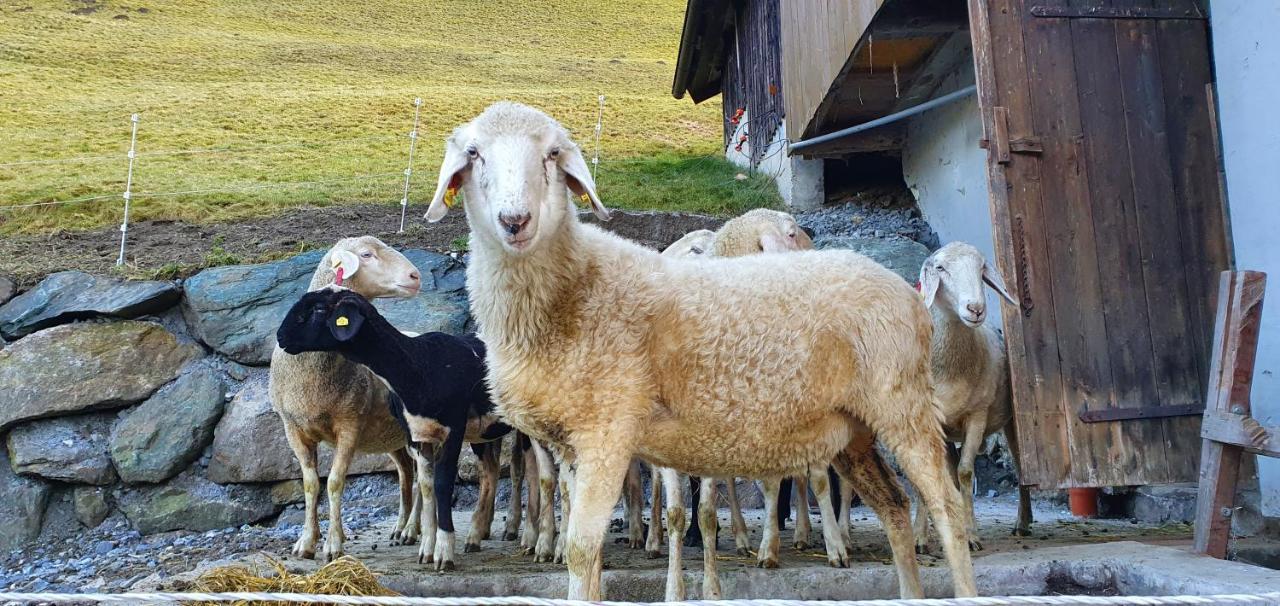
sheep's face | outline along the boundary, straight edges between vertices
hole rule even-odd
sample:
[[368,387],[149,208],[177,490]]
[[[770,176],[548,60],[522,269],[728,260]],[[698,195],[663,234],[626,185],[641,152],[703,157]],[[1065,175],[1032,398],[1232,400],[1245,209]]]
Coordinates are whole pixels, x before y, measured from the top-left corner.
[[952,313],[968,326],[973,327],[981,325],[986,319],[986,301],[983,286],[984,282],[1012,304],[1016,305],[1015,301],[1007,292],[997,271],[988,264],[980,252],[974,246],[961,242],[951,242],[928,257],[921,269],[920,282],[926,306],[931,307],[937,306]]
[[807,234],[798,224],[794,217],[788,213],[777,211],[771,211],[773,220],[762,225],[759,241],[761,252],[775,252],[809,250],[813,249],[812,241]]
[[669,257],[678,258],[705,256],[711,255],[716,232],[710,230],[702,229],[690,232],[663,250],[662,254]]
[[598,217],[606,221],[610,215],[597,196],[593,179],[577,145],[570,140],[566,131],[546,114],[523,105],[503,102],[495,104],[471,122],[458,128],[448,140],[435,196],[425,218],[433,222],[443,218],[457,192],[461,191],[473,233],[486,242],[499,244],[507,253],[518,255],[534,250],[570,216],[574,208],[570,197],[587,199]]
[[323,289],[306,293],[289,310],[277,331],[277,342],[285,352],[294,355],[305,352],[324,351],[335,351],[358,333],[371,306],[361,295],[342,287],[330,286]]
[[[342,267],[344,275],[341,285],[368,298],[389,297],[413,297],[420,291],[421,283],[419,269],[400,252],[371,235],[339,240],[321,262],[321,268],[333,273],[332,281],[336,281],[337,268]],[[345,263],[337,263],[342,258],[348,259]],[[341,250],[351,254],[342,256]]]

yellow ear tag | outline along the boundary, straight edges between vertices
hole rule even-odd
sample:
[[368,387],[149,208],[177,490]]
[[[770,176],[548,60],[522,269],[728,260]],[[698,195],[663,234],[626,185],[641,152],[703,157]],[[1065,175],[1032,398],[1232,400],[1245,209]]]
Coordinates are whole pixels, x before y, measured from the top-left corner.
[[345,327],[349,325],[349,319],[345,316],[340,316],[335,320],[335,325],[339,327]]
[[453,208],[456,203],[458,188],[454,187],[447,188],[444,198],[444,202],[447,208]]
[[590,195],[585,192],[579,196],[580,199],[584,205],[590,205]]

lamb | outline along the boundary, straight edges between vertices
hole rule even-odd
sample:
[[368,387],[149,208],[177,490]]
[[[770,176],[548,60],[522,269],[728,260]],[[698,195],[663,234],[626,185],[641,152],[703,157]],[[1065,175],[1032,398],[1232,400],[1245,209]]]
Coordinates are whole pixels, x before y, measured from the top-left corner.
[[[1007,292],[998,273],[974,246],[961,242],[952,242],[933,253],[925,260],[920,273],[921,292],[931,313],[934,330],[932,340],[932,374],[947,441],[962,443],[958,464],[954,471],[964,496],[971,549],[980,550],[972,493],[974,460],[986,437],[998,431],[1004,431],[1016,470],[1019,452],[1017,436],[1013,426],[1010,378],[1002,335],[986,324],[986,302],[983,289],[983,282],[1012,305],[1017,306],[1015,299]],[[1027,537],[1031,520],[1030,494],[1027,486],[1019,486],[1019,514],[1012,534]],[[915,519],[915,535],[918,553],[926,552],[928,537],[928,514],[918,507]]]
[[[934,515],[950,565],[956,595],[976,595],[972,565],[958,518],[963,507],[959,491],[947,476],[944,443],[929,374],[930,321],[916,291],[874,261],[850,251],[806,251],[782,255],[764,254],[709,262],[672,259],[578,220],[568,194],[586,201],[600,220],[609,218],[580,151],[561,126],[544,113],[516,103],[499,102],[450,136],[427,220],[440,221],[460,188],[471,229],[472,260],[466,271],[472,310],[488,353],[487,381],[503,420],[536,439],[572,449],[577,462],[566,548],[570,599],[601,600],[601,548],[608,520],[633,457],[703,477],[742,476],[773,479],[807,472],[817,491],[825,493],[827,465],[832,464],[879,510],[906,511],[905,503],[880,502],[879,496],[901,495],[901,487],[875,454],[874,437],[892,452]],[[903,595],[921,596],[908,519],[882,516],[893,548]],[[833,525],[823,525],[828,544],[843,544]],[[668,599],[679,599],[679,580],[668,579]],[[828,499],[819,499],[826,520],[835,517]],[[705,598],[719,592],[703,583]]]
[[[405,448],[405,435],[388,410],[389,390],[368,370],[333,353],[320,352],[291,357],[278,347],[273,351],[268,389],[273,408],[280,417],[290,446],[302,469],[306,512],[302,531],[291,552],[297,557],[313,559],[319,537],[317,514],[319,483],[317,447],[321,441],[333,445],[335,451],[327,482],[330,524],[323,555],[330,561],[342,556],[345,537],[342,526],[341,501],[347,469],[356,452],[387,452],[396,465],[400,487],[400,513],[392,535],[393,542],[413,543],[418,535],[416,520],[410,523],[413,500],[413,461]],[[420,271],[403,255],[372,236],[341,239],[322,258],[307,290],[314,291],[334,284],[338,270],[343,270],[343,285],[366,298],[415,296],[420,288]]]
[[[497,420],[485,386],[484,344],[474,337],[433,332],[411,337],[398,331],[363,296],[335,285],[305,294],[289,311],[278,330],[277,340],[285,352],[294,356],[306,352],[335,352],[375,373],[392,391],[392,413],[405,432],[416,464],[416,476],[423,500],[422,515],[423,538],[419,552],[419,563],[434,563],[437,570],[453,570],[454,538],[452,503],[459,456],[464,440],[471,443],[482,461],[490,460],[495,468],[500,439],[511,428]],[[481,507],[474,513],[482,518]]]

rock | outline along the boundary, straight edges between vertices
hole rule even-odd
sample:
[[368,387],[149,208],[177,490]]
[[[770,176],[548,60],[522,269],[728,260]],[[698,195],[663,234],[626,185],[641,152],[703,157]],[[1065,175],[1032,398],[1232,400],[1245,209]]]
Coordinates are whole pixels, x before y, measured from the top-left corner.
[[[248,379],[229,404],[225,413],[215,428],[211,459],[207,471],[209,479],[217,483],[273,482],[301,478],[301,470],[285,437],[282,421],[271,407],[267,391],[267,373],[261,371]],[[348,471],[349,475],[395,470],[389,457],[381,454],[360,454],[355,457]],[[332,460],[332,451],[323,444],[320,448],[319,468],[321,477],[326,476]]]
[[14,428],[8,435],[8,449],[14,471],[21,474],[33,474],[52,480],[82,484],[105,485],[115,482],[116,476],[108,451],[109,430],[116,416],[111,413],[96,413],[30,422]]
[[176,530],[203,531],[240,526],[262,520],[278,513],[279,508],[271,502],[269,487],[243,485],[221,486],[191,473],[185,473],[166,484],[143,486],[122,490],[117,495],[117,502],[126,516],[141,533],[146,534]]
[[0,276],[0,305],[2,305],[11,299],[16,293],[16,286],[12,280],[3,276]]
[[304,502],[304,492],[301,480],[286,480],[275,483],[271,487],[271,497],[274,504],[283,506],[291,504]]
[[0,308],[0,336],[10,340],[15,340],[41,329],[78,320],[102,316],[130,318],[157,312],[172,306],[179,300],[180,292],[175,283],[166,281],[128,281],[93,275],[78,271],[65,271],[50,275],[30,290],[14,298]]
[[[183,311],[198,337],[212,348],[243,364],[262,365],[268,362],[275,344],[274,333],[287,310],[306,291],[314,271],[326,251],[312,251],[283,261],[254,265],[227,266],[208,269],[187,280],[184,286]],[[380,300],[376,305],[397,327],[417,332],[439,331],[458,332],[464,330],[468,316],[464,290],[465,280],[463,267],[449,257],[421,250],[402,251],[418,267],[424,278],[422,292],[412,299]]]
[[121,407],[143,400],[174,378],[182,367],[202,353],[198,346],[180,343],[174,335],[153,322],[122,321],[107,323],[82,323],[60,326],[40,331],[0,351],[0,393],[4,403],[0,408],[0,430],[20,421],[86,410]]
[[110,438],[110,453],[121,478],[126,482],[160,482],[174,476],[193,462],[212,441],[214,428],[223,413],[226,387],[217,374],[210,368],[200,367],[178,378],[131,411],[115,425]]
[[110,507],[106,500],[106,494],[105,489],[87,486],[76,486],[73,492],[75,514],[78,521],[87,528],[96,528],[110,515]]
[[94,544],[94,553],[98,555],[105,555],[115,548],[115,543],[111,541],[100,541]]
[[1136,489],[1133,498],[1133,514],[1136,519],[1144,522],[1161,524],[1175,522],[1191,523],[1195,517],[1197,490],[1195,485],[1164,485],[1162,486],[1143,486]]
[[921,266],[930,253],[924,245],[912,240],[850,237],[820,237],[814,241],[815,249],[850,249],[869,257],[893,271],[913,285],[918,279]]
[[50,484],[37,479],[19,476],[13,472],[7,453],[0,449],[0,550],[8,550],[35,539],[39,536],[45,512],[52,490]]

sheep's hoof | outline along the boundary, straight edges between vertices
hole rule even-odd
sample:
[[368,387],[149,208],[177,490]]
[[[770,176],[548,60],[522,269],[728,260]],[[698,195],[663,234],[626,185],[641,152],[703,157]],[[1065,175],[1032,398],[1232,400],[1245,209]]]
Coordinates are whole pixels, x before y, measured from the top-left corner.
[[642,549],[645,545],[645,541],[642,539],[632,538],[629,542],[629,549]]
[[304,559],[310,560],[315,558],[315,549],[305,549],[296,547],[291,550],[291,552],[294,556],[299,558]]
[[808,549],[813,546],[806,540],[797,540],[794,544],[794,548],[799,551],[804,551]]
[[475,553],[481,551],[481,545],[478,543],[467,543],[464,547],[464,553]]
[[1032,536],[1031,532],[1029,528],[1015,526],[1010,534],[1013,536],[1024,537],[1028,537]]
[[432,553],[425,553],[420,551],[418,558],[418,564],[424,565],[433,563],[434,558]]
[[327,562],[332,562],[340,558],[344,555],[343,551],[339,549],[339,550],[330,551],[326,550],[325,555]]
[[536,553],[534,557],[535,563],[552,563],[555,559],[553,554],[548,554]]
[[770,569],[775,569],[779,568],[779,563],[777,559],[773,558],[768,558],[757,561],[757,568]]
[[652,550],[646,549],[646,557],[649,559],[657,559],[661,557],[660,551],[656,550]]
[[842,555],[834,557],[828,557],[829,565],[834,568],[849,568],[850,566],[849,557]]
[[984,548],[980,541],[973,539],[968,540],[969,551],[982,551]]
[[750,549],[746,547],[738,547],[735,553],[740,556],[749,556],[753,554]]
[[513,541],[518,539],[518,532],[514,531],[505,531],[502,540],[505,541]]
[[526,556],[533,555],[535,551],[532,546],[522,545],[516,550],[516,554],[520,556]]
[[929,550],[927,544],[917,544],[915,548],[916,555],[925,555],[929,553]]
[[446,560],[437,563],[436,568],[436,572],[452,572],[456,570],[456,564],[451,560]]

